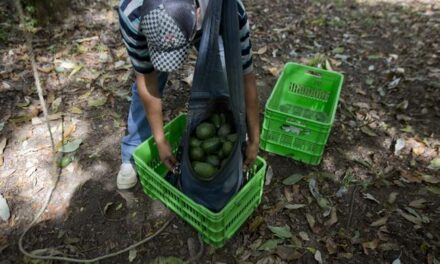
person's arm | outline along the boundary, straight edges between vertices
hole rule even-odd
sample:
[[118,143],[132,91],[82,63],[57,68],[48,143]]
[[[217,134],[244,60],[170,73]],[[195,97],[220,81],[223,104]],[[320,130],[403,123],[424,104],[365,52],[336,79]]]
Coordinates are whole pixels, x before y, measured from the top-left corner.
[[244,163],[246,167],[250,167],[255,160],[257,156],[259,147],[259,137],[260,133],[259,122],[259,102],[257,90],[256,85],[255,73],[251,72],[244,75],[245,100],[246,106],[246,112],[248,132],[248,138],[246,151],[246,155]]
[[142,101],[151,130],[153,136],[157,145],[160,159],[167,167],[171,171],[176,168],[177,162],[172,153],[172,150],[164,135],[163,125],[162,102],[158,87],[158,77],[156,71],[146,74],[136,74],[136,81],[139,95]]
[[252,47],[250,39],[250,28],[247,14],[242,2],[238,1],[239,30],[240,38],[241,58],[242,60],[245,95],[246,113],[248,138],[245,156],[244,165],[246,167],[250,167],[255,160],[258,153],[259,145],[259,136],[260,132],[259,125],[259,102],[256,84],[255,74],[253,73],[252,52]]
[[152,133],[157,145],[161,161],[171,170],[175,169],[176,161],[169,145],[164,136],[162,110],[162,104],[158,86],[158,78],[150,59],[149,50],[145,36],[141,33],[136,25],[129,18],[133,11],[129,8],[120,6],[118,9],[121,35],[136,74],[136,80],[138,91],[144,107],[145,112],[151,128]]

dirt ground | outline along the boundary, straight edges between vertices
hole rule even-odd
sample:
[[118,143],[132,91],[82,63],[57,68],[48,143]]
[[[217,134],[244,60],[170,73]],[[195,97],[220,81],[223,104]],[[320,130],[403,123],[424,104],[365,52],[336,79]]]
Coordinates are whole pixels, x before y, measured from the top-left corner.
[[[440,263],[440,158],[440,3],[435,0],[416,1],[404,0],[365,1],[343,0],[320,1],[298,0],[244,1],[251,22],[255,69],[263,119],[264,107],[285,62],[294,62],[322,66],[343,73],[345,78],[335,122],[320,166],[309,166],[291,159],[260,151],[270,166],[261,205],[228,243],[219,250],[206,245],[199,263]],[[62,137],[66,140],[83,140],[77,151],[67,155],[72,163],[62,169],[59,182],[49,206],[38,223],[26,236],[24,245],[29,250],[49,248],[58,255],[89,258],[115,251],[132,244],[158,229],[173,213],[145,195],[139,184],[132,192],[119,192],[116,187],[116,176],[120,163],[120,141],[125,132],[131,85],[134,76],[118,31],[118,23],[114,1],[78,1],[73,5],[71,13],[62,24],[45,28],[37,28],[33,41],[38,67],[52,119],[51,125],[58,148]],[[0,220],[0,263],[61,263],[31,260],[20,254],[17,245],[18,237],[41,207],[55,176],[51,164],[51,148],[46,126],[41,123],[42,111],[35,88],[28,53],[14,13],[3,0],[0,5],[0,191],[10,205],[11,217],[7,222]],[[189,259],[194,250],[188,248],[188,240],[197,241],[197,232],[181,219],[175,219],[167,229],[151,242],[137,248],[133,263],[171,263],[171,256],[183,261]],[[188,82],[196,56],[194,52],[185,68],[170,77],[164,97],[166,122],[185,110],[189,88]],[[128,263],[130,254],[126,253],[99,263]],[[291,185],[282,182],[291,175],[302,179]],[[282,234],[277,236],[272,227],[280,227]],[[311,191],[314,182],[319,194]]]

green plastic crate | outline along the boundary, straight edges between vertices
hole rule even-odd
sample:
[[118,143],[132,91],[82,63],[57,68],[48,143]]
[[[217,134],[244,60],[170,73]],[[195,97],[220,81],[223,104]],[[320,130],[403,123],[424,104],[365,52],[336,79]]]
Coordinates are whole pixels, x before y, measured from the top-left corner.
[[284,68],[283,72],[278,80],[266,105],[260,147],[266,151],[289,157],[306,163],[315,165],[320,163],[333,123],[342,86],[344,77],[339,73],[294,63],[287,63]]
[[[164,178],[167,173],[166,167],[160,162],[157,147],[152,137],[137,147],[133,154],[137,170],[144,192],[152,198],[159,200],[197,230],[201,235],[204,241],[215,247],[222,247],[228,239],[230,239],[239,228],[253,212],[257,207],[261,201],[267,164],[261,157],[257,157],[254,168],[244,175],[250,179],[244,186],[228,203],[220,212],[215,213],[203,206],[196,203],[168,182]],[[181,114],[164,127],[165,135],[175,153],[179,146],[180,140],[186,127],[186,114]]]

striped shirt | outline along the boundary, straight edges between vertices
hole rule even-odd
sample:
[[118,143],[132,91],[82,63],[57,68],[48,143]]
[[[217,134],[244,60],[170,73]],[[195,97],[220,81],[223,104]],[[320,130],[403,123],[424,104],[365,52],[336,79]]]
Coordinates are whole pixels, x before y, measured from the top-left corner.
[[[118,11],[121,35],[132,64],[136,72],[144,74],[154,71],[154,68],[151,62],[147,42],[145,37],[142,33],[139,26],[141,17],[141,8],[144,0],[121,0],[119,6]],[[247,14],[241,0],[237,0],[238,6],[239,27],[241,51],[241,57],[243,69],[243,73],[246,74],[253,71],[252,58],[252,53],[249,24]],[[198,32],[195,39],[194,44],[198,47],[200,40],[200,32]],[[201,1],[210,1],[208,0],[198,0]]]

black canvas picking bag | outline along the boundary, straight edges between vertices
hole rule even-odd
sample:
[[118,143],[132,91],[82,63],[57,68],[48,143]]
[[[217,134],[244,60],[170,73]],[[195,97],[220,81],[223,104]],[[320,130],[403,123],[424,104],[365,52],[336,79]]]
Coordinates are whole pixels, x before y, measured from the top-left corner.
[[[240,188],[243,182],[243,148],[246,136],[245,112],[242,68],[239,35],[237,0],[210,0],[207,9],[206,15],[203,24],[203,33],[199,48],[189,103],[189,110],[186,131],[182,141],[183,148],[181,162],[180,188],[185,194],[196,202],[215,212],[220,211]],[[210,181],[199,180],[192,167],[189,156],[189,142],[190,136],[196,127],[215,112],[225,112],[228,119],[232,120],[233,128],[239,136],[227,162]],[[219,35],[222,35],[225,57],[225,67],[222,66],[222,61],[219,50]],[[219,96],[219,92],[224,88],[229,96]]]

